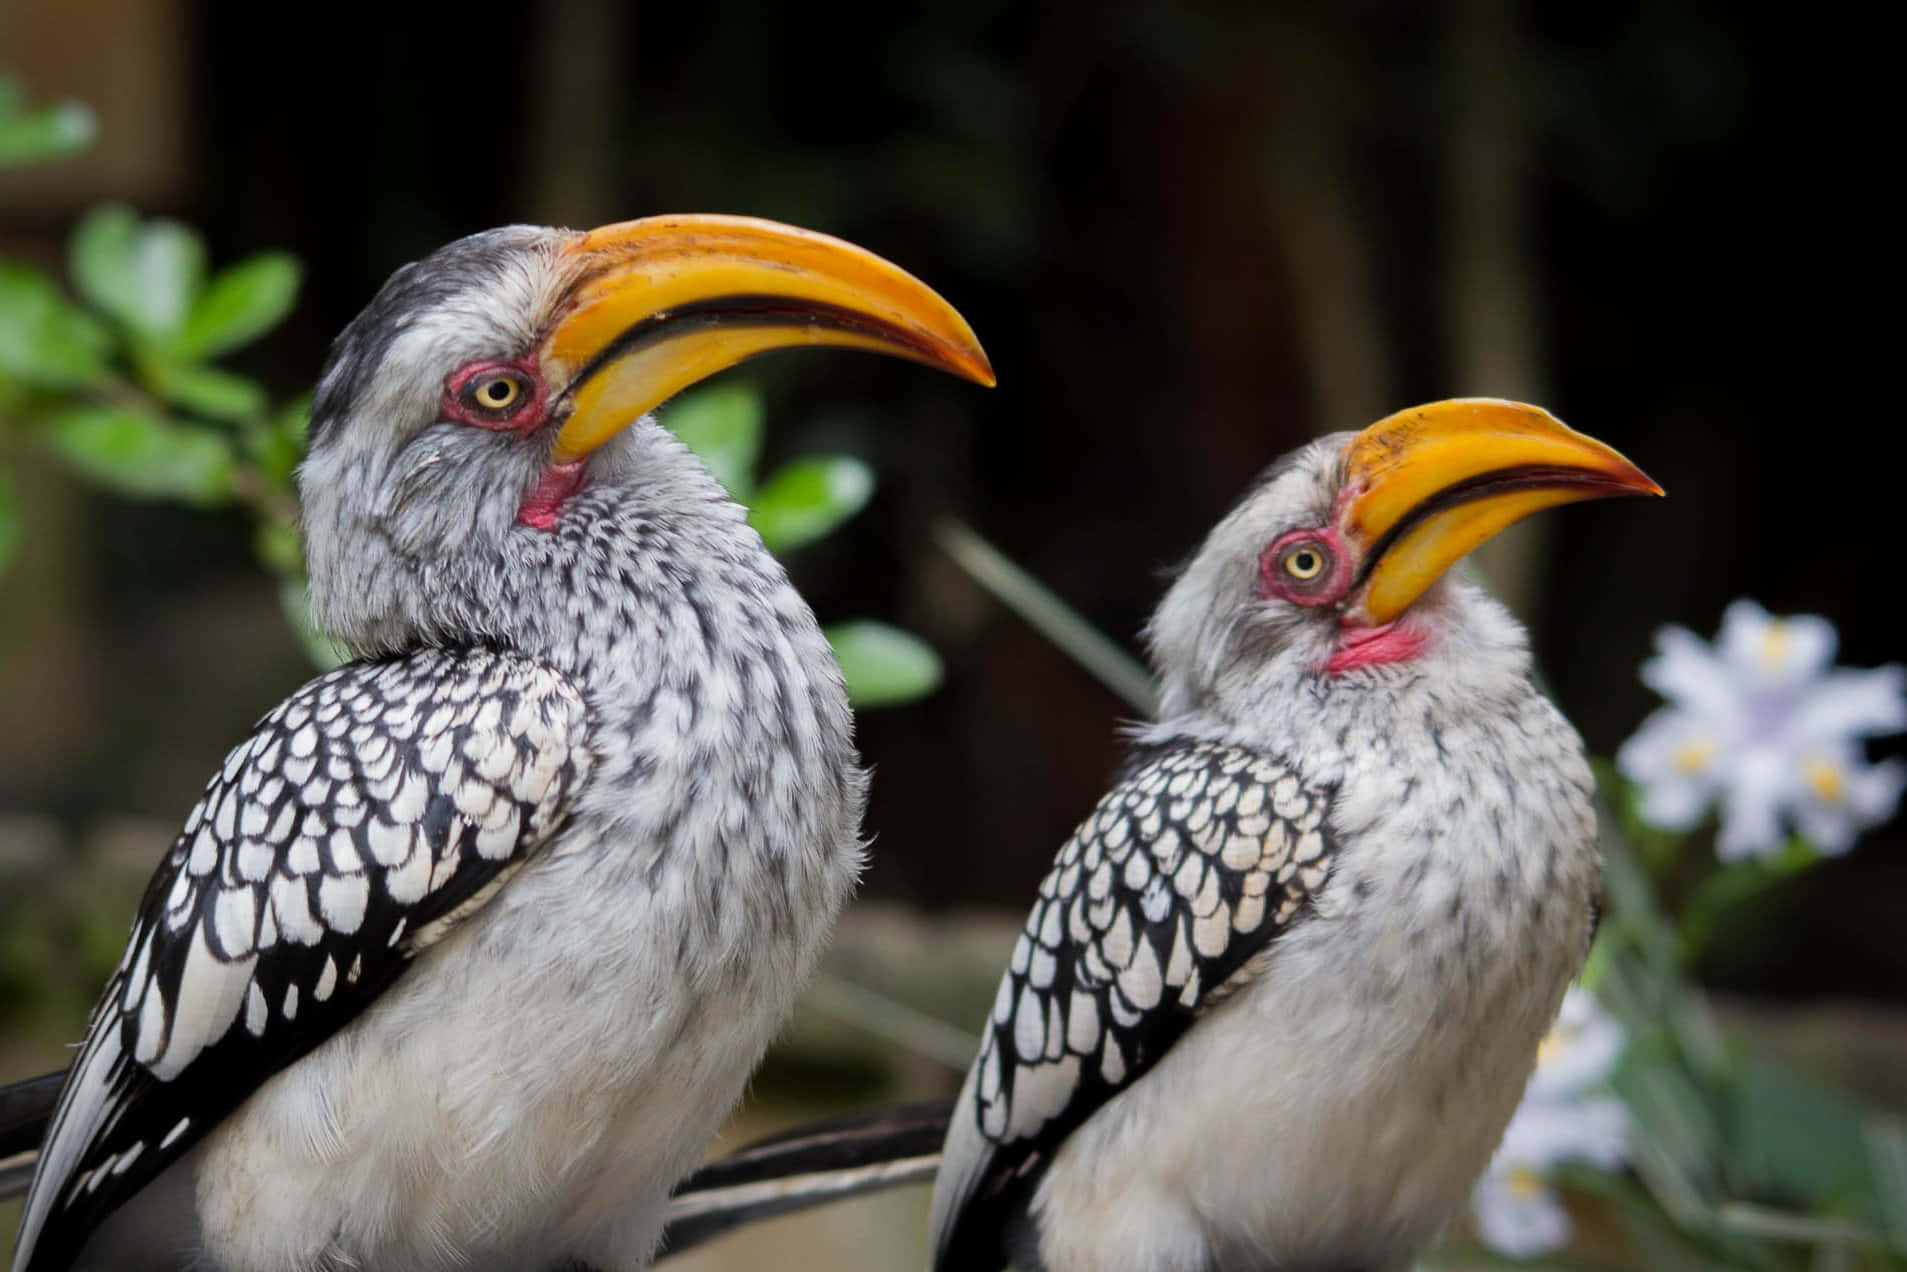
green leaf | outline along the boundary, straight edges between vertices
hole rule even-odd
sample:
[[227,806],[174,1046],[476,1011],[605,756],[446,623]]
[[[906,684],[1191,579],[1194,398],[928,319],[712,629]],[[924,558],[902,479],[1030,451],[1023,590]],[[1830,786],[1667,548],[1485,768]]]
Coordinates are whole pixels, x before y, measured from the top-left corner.
[[745,384],[720,384],[679,396],[658,418],[701,458],[710,471],[736,499],[746,502],[753,489],[753,474],[761,443],[763,413],[759,395]]
[[0,94],[0,170],[61,158],[85,148],[97,136],[97,120],[90,108],[79,102],[61,102],[30,111],[19,110],[19,102],[3,100],[10,94]]
[[52,450],[81,473],[120,493],[149,498],[174,498],[201,505],[221,502],[231,494],[236,465],[231,445],[225,435],[209,429],[183,425],[130,408],[106,406],[82,406],[64,410],[47,420],[42,432]]
[[214,419],[243,420],[262,415],[269,403],[264,389],[251,380],[214,368],[162,357],[146,357],[138,360],[146,384],[157,396],[188,411]]
[[37,271],[9,262],[0,261],[0,373],[41,388],[70,388],[95,383],[106,375],[112,342],[109,332],[86,312],[67,301],[53,281]]
[[295,399],[279,410],[270,420],[256,423],[246,428],[243,434],[247,456],[262,478],[273,489],[291,491],[296,466],[304,453],[311,395],[307,394]]
[[865,463],[847,456],[797,460],[780,469],[757,491],[750,504],[750,519],[772,551],[783,552],[822,538],[863,508],[874,490],[874,475]]
[[297,525],[272,522],[259,524],[254,537],[254,548],[259,559],[272,573],[281,577],[293,577],[302,573],[304,566],[302,536]]
[[179,335],[189,311],[203,284],[206,249],[196,232],[177,222],[159,219],[142,224],[130,207],[109,204],[94,208],[78,223],[68,248],[75,283],[87,300],[147,340],[169,347]]
[[279,592],[281,606],[289,625],[312,662],[321,670],[330,670],[350,660],[350,653],[343,646],[318,629],[311,615],[307,586],[303,578],[293,577],[282,581]]
[[1751,1059],[1747,1061],[1735,1089],[1729,1124],[1736,1165],[1747,1174],[1745,1181],[1755,1195],[1795,1199],[1812,1206],[1874,1194],[1867,1146],[1857,1109],[1837,1092],[1804,1079],[1773,1064]]
[[833,647],[847,682],[850,701],[858,708],[895,705],[921,698],[938,687],[943,677],[943,666],[936,652],[920,638],[885,624],[869,620],[856,620],[828,626],[824,633]]
[[11,474],[0,470],[0,578],[4,576],[17,550],[21,537],[21,513],[17,493],[14,488]]
[[180,344],[181,352],[192,358],[212,358],[251,342],[280,323],[295,302],[301,280],[299,263],[287,253],[270,252],[259,254],[219,272],[190,306]]

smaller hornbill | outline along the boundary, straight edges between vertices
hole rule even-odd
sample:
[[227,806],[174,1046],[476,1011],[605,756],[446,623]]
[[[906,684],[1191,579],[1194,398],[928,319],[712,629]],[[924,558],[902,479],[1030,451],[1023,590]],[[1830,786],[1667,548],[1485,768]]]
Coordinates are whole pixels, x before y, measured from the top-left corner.
[[1592,779],[1578,735],[1533,683],[1524,632],[1499,603],[1445,571],[1484,540],[1525,514],[1572,500],[1661,490],[1624,457],[1529,405],[1458,399],[1402,411],[1358,433],[1326,436],[1276,462],[1210,534],[1166,594],[1147,633],[1163,696],[1158,720],[1142,728],[1116,782],[1061,850],[1014,950],[945,1138],[932,1203],[934,1266],[942,1272],[990,1272],[1007,1264],[1042,1272],[1404,1271],[1463,1203],[1498,1142],[1592,934],[1600,880]]
[[[578,232],[521,226],[472,235],[398,271],[337,340],[317,388],[298,488],[315,618],[357,658],[296,691],[229,754],[156,872],[52,1114],[22,1218],[13,1272],[87,1267],[258,1272],[636,1269],[649,1264],[672,1184],[694,1167],[789,1009],[860,869],[865,788],[840,671],[814,617],[732,498],[651,412],[682,388],[756,353],[811,344],[880,351],[991,384],[990,366],[964,320],[927,286],[862,248],[751,218],[677,215]],[[0,1140],[13,1150],[35,1115],[10,1097]]]

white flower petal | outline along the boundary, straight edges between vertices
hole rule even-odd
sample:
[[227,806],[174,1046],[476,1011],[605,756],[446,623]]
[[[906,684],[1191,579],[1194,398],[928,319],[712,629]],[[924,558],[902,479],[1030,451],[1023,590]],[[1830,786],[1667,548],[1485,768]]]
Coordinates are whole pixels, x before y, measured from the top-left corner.
[[1807,689],[1795,704],[1785,732],[1796,746],[1860,737],[1883,736],[1907,730],[1907,668],[1894,664],[1871,670],[1834,670]]
[[1558,1100],[1578,1096],[1606,1080],[1620,1058],[1626,1040],[1624,1030],[1614,1016],[1604,1010],[1590,991],[1574,986],[1567,993],[1557,1021],[1539,1051],[1537,1066],[1525,1095],[1525,1101]]
[[1574,1157],[1609,1171],[1620,1169],[1629,1161],[1629,1116],[1627,1108],[1618,1099],[1604,1096],[1584,1100],[1579,1104]]
[[1644,683],[1675,704],[1689,710],[1714,714],[1724,714],[1734,711],[1740,696],[1737,678],[1709,646],[1687,629],[1677,626],[1665,626],[1656,633],[1657,655],[1644,663],[1640,674]]
[[1679,780],[1670,778],[1644,784],[1638,811],[1642,819],[1650,825],[1664,830],[1679,831],[1691,830],[1700,824],[1714,800],[1717,789],[1716,784],[1702,780]]
[[1807,615],[1773,618],[1757,603],[1744,599],[1732,603],[1725,612],[1716,645],[1724,662],[1748,683],[1763,688],[1793,687],[1814,679],[1831,663],[1838,641],[1833,625],[1818,616]]
[[1500,1172],[1494,1169],[1479,1182],[1472,1196],[1472,1209],[1480,1239],[1489,1247],[1512,1257],[1528,1258],[1558,1250],[1568,1242],[1572,1224],[1556,1193],[1521,1170],[1513,1168]]
[[1646,822],[1663,829],[1688,830],[1699,824],[1716,795],[1733,756],[1720,732],[1694,713],[1674,708],[1661,708],[1649,716],[1635,734],[1624,742],[1615,756],[1618,769],[1642,790],[1641,815]]
[[1500,1158],[1546,1170],[1565,1161],[1605,1159],[1613,1139],[1618,1156],[1626,1154],[1626,1123],[1610,1124],[1605,1106],[1621,1107],[1605,1097],[1528,1098],[1519,1106],[1506,1129],[1498,1151]]
[[1824,855],[1838,855],[1848,850],[1861,832],[1888,819],[1897,807],[1907,778],[1907,769],[1898,760],[1870,766],[1847,754],[1839,756],[1819,755],[1804,757],[1802,763],[1806,789],[1792,808],[1797,830]]
[[1907,763],[1894,759],[1873,765],[1855,766],[1847,776],[1847,804],[1861,820],[1863,829],[1882,823],[1892,817],[1907,786]]
[[1777,854],[1783,841],[1779,814],[1798,775],[1798,765],[1773,748],[1759,748],[1744,756],[1731,775],[1722,798],[1721,826],[1716,845],[1717,855],[1726,862],[1753,857],[1768,858]]

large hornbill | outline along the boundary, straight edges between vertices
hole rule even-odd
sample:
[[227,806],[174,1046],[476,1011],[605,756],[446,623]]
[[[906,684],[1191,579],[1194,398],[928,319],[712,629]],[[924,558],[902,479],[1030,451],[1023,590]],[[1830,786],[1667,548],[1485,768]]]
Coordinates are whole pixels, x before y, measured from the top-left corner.
[[1446,569],[1521,515],[1572,500],[1661,490],[1625,458],[1530,405],[1463,399],[1402,411],[1358,433],[1325,437],[1279,460],[1214,529],[1166,594],[1148,630],[1163,697],[1158,721],[1142,728],[1115,784],[1057,855],[1015,949],[944,1141],[933,1201],[935,1268],[947,1272],[1018,1267],[1048,1272],[1282,1269],[1292,1272],[1399,1272],[1434,1239],[1484,1168],[1525,1085],[1540,1042],[1587,950],[1600,886],[1592,782],[1578,735],[1534,685],[1523,631],[1500,605]]
[[758,352],[814,343],[885,352],[991,384],[990,367],[964,320],[923,284],[859,247],[746,217],[684,216],[635,221],[584,233],[520,226],[473,235],[397,272],[337,341],[317,390],[300,494],[314,616],[358,658],[296,691],[227,757],[154,877],[53,1113],[20,1228],[14,1272],[91,1266],[273,1272],[646,1266],[671,1186],[695,1164],[788,1010],[858,872],[864,787],[841,675],[810,611],[721,485],[649,413],[681,388]]

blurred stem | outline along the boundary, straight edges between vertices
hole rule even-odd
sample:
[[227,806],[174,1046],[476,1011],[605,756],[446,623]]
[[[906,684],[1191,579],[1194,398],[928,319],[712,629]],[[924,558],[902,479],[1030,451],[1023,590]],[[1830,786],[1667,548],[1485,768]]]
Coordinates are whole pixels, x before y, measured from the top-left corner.
[[[1744,1202],[1726,1202],[1718,1208],[1718,1223],[1725,1230],[1749,1237],[1795,1244],[1841,1247],[1847,1249],[1888,1247],[1891,1243],[1879,1232],[1848,1221],[1798,1214]],[[1907,1253],[1907,1248],[1895,1247],[1896,1252]]]
[[1703,879],[1690,893],[1680,917],[1680,947],[1684,965],[1692,967],[1709,941],[1718,917],[1731,908],[1762,894],[1814,863],[1818,858],[1797,836],[1784,845],[1781,855],[1772,860],[1751,859],[1723,865]]
[[943,1064],[957,1073],[964,1073],[978,1050],[978,1037],[888,995],[826,971],[816,973],[805,996],[809,1006],[857,1026],[893,1044]]
[[946,519],[937,524],[934,535],[939,544],[976,582],[1147,719],[1153,719],[1158,709],[1158,689],[1151,675],[1142,664],[1083,618],[1047,587],[958,520]]
[[1450,1267],[1462,1269],[1518,1269],[1524,1272],[1539,1269],[1543,1272],[1634,1272],[1630,1266],[1598,1260],[1550,1254],[1531,1260],[1503,1254],[1484,1246],[1471,1244],[1462,1245],[1446,1244],[1424,1255],[1419,1261],[1421,1266],[1429,1268]]

